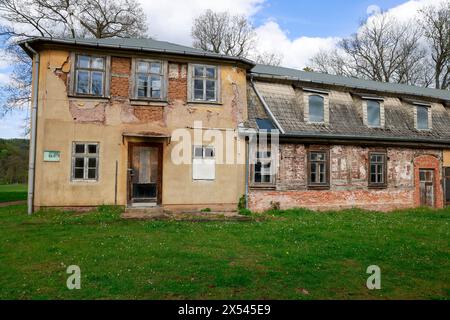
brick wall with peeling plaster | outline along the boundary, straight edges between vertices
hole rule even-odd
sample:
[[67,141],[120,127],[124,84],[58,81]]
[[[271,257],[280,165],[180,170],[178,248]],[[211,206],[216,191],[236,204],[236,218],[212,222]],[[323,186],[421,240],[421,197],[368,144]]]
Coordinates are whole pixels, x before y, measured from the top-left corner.
[[443,207],[443,195],[441,179],[442,150],[428,150],[404,148],[383,148],[387,153],[387,189],[373,189],[368,187],[368,160],[369,152],[383,150],[379,148],[368,147],[335,145],[330,147],[330,188],[326,190],[308,190],[307,183],[307,146],[300,144],[280,144],[279,163],[275,189],[265,190],[253,188],[249,193],[249,206],[251,210],[261,212],[271,208],[279,203],[281,209],[298,208],[306,208],[316,210],[337,210],[357,207],[371,210],[388,211],[420,206],[420,197],[418,187],[418,172],[419,168],[430,169],[435,169],[435,207]]

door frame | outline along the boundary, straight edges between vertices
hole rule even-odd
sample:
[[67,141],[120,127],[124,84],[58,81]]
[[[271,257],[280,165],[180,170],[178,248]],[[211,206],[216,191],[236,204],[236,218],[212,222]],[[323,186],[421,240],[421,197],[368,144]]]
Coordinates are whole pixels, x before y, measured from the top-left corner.
[[162,176],[163,172],[162,168],[163,162],[163,143],[147,142],[128,142],[128,161],[126,169],[127,181],[127,205],[130,206],[132,205],[131,183],[132,181],[130,173],[131,166],[132,162],[133,148],[136,147],[153,147],[158,148],[158,167],[157,190],[157,205],[162,205],[162,181],[163,177]]

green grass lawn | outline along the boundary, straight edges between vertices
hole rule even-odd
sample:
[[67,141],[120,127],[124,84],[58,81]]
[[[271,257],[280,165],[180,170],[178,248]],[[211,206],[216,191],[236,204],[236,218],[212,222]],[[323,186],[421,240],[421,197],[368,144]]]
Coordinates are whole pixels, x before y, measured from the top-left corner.
[[[60,213],[55,211],[40,213],[28,218],[25,206],[0,207],[0,299],[250,299],[450,299],[450,209],[435,211],[425,209],[387,214],[351,210],[338,213],[316,213],[300,210],[272,214],[253,222],[211,222],[127,221],[119,219],[120,209],[103,207],[91,214]],[[70,291],[66,287],[66,268],[70,265],[80,265],[82,275],[81,290]],[[369,291],[366,287],[366,268],[372,264],[381,267],[381,291]]]
[[3,202],[18,201],[27,199],[27,186],[22,184],[14,184],[10,185],[0,185],[0,203]]

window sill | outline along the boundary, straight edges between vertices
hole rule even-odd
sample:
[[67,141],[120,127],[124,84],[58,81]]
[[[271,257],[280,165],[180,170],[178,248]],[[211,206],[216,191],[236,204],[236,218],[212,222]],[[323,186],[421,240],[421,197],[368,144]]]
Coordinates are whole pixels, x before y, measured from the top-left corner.
[[167,106],[169,101],[165,100],[145,99],[130,99],[130,104],[134,106]]
[[68,95],[69,98],[74,99],[83,99],[90,100],[105,101],[109,101],[110,99],[110,97],[104,96],[98,96],[80,95]]
[[186,103],[190,104],[203,105],[222,106],[224,104],[220,102],[208,101],[191,101],[191,100]]
[[311,190],[330,190],[330,186],[328,185],[310,185],[306,187],[308,188],[306,189]]
[[268,184],[263,184],[259,185],[255,184],[249,185],[250,189],[259,190],[275,190],[276,188],[276,186],[272,184],[266,185]]
[[368,188],[372,190],[378,190],[387,189],[387,185],[369,185]]
[[100,181],[96,180],[89,180],[77,179],[73,179],[69,182],[75,184],[96,184]]

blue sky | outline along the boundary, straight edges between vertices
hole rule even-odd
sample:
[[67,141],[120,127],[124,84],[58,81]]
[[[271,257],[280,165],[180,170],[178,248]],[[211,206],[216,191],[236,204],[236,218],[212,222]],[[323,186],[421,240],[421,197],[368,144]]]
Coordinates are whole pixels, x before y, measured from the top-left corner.
[[[189,45],[191,41],[190,34],[190,26],[193,18],[204,10],[210,8],[216,11],[224,11],[229,9],[233,13],[245,14],[252,20],[257,30],[259,51],[274,51],[279,50],[283,57],[283,65],[290,67],[300,68],[306,65],[310,57],[320,49],[330,49],[340,38],[350,35],[356,31],[362,18],[367,17],[367,10],[369,6],[375,5],[384,10],[398,10],[403,14],[405,10],[415,10],[416,4],[420,2],[428,3],[434,0],[319,0],[314,1],[274,0],[193,0],[189,1],[181,0],[174,0],[162,2],[158,0],[141,0],[142,6],[149,19],[149,33],[155,38]],[[0,120],[0,138],[23,137],[24,129],[24,119],[27,115],[27,111],[23,110],[9,114]],[[9,68],[5,61],[0,60],[0,83],[6,81]]]

